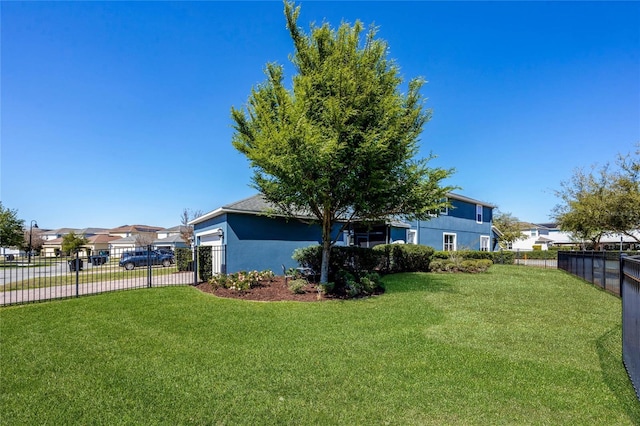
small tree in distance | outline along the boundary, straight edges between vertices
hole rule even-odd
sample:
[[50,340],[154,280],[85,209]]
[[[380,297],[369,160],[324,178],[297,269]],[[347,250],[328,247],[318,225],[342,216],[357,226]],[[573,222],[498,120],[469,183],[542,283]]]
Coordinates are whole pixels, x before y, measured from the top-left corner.
[[290,216],[302,212],[315,218],[322,228],[322,260],[319,282],[327,283],[330,249],[340,232],[335,232],[334,225],[341,224],[343,229],[351,221],[382,221],[396,217],[411,219],[429,219],[430,213],[448,205],[444,198],[453,187],[441,187],[440,182],[451,174],[451,170],[426,167],[430,158],[415,159],[419,149],[418,139],[424,124],[430,119],[430,111],[423,109],[423,99],[420,93],[424,80],[417,78],[409,81],[406,93],[401,93],[399,87],[402,82],[397,64],[387,58],[388,48],[387,43],[376,38],[376,28],[371,27],[363,38],[363,24],[358,21],[352,26],[344,22],[336,31],[326,23],[319,27],[312,25],[310,34],[305,34],[297,25],[300,8],[289,2],[285,2],[284,11],[294,50],[291,59],[297,70],[290,91],[283,85],[283,66],[272,63],[266,65],[266,81],[251,91],[246,111],[232,108],[234,125],[233,146],[248,158],[254,170],[253,185],[282,213]]
[[87,238],[83,235],[78,235],[73,232],[71,232],[63,236],[63,240],[61,246],[62,250],[70,254],[75,252],[88,243]]
[[516,241],[527,238],[521,231],[519,219],[513,216],[511,213],[498,211],[493,219],[493,225],[497,228],[500,233],[500,247],[504,249],[508,248],[506,244],[512,244]]
[[626,235],[640,242],[634,231],[640,230],[640,149],[635,152],[635,156],[631,154],[625,156],[619,155],[615,165],[606,164],[599,168],[592,166],[589,172],[577,168],[569,180],[561,183],[561,189],[554,192],[563,201],[554,208],[554,217],[563,231],[571,232],[577,240],[589,241],[593,247],[597,249],[603,236],[617,233]]
[[190,221],[202,215],[202,213],[199,209],[194,211],[186,208],[184,208],[180,218],[181,222],[180,235],[182,239],[187,245],[191,245],[193,239],[194,233],[193,225],[189,225]]

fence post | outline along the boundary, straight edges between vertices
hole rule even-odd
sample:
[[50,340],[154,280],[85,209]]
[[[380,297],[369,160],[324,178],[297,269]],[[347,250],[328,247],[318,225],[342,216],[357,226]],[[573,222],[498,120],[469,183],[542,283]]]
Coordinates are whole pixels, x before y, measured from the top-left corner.
[[620,252],[619,263],[619,288],[621,300],[623,297],[623,291],[625,278],[624,275],[624,258],[627,254]]
[[79,297],[79,270],[80,268],[79,251],[77,248],[75,252],[76,254],[75,261],[74,268],[75,266],[76,278],[75,276],[76,282],[76,297]]
[[195,245],[195,243],[192,243],[192,259],[193,271],[194,275],[193,278],[193,284],[195,287],[198,283],[198,273],[197,258],[198,258],[197,254],[198,250],[198,246]]
[[152,247],[151,245],[147,245],[147,287],[150,288],[152,287],[152,277],[151,252]]

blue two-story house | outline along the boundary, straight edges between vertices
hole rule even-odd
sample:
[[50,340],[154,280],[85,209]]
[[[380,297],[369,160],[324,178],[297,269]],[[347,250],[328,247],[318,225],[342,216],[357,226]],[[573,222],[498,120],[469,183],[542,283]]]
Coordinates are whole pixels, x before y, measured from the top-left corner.
[[430,246],[438,250],[452,251],[463,250],[473,250],[492,251],[492,220],[494,205],[456,194],[449,193],[447,198],[452,207],[442,210],[437,216],[427,221],[413,221],[407,237],[407,243],[420,244]]
[[[295,249],[319,244],[321,240],[321,229],[310,217],[302,215],[292,218],[273,214],[274,208],[259,194],[246,199],[223,206],[199,217],[189,223],[194,226],[195,245],[212,247],[214,273],[231,273],[243,270],[271,270],[277,273],[282,270],[282,264],[286,267],[297,266],[291,257]],[[342,222],[334,225],[333,237],[337,245],[355,245],[367,247],[388,243],[404,243],[429,245],[438,250],[456,250],[460,249],[491,250],[490,245],[492,205],[455,194],[448,194],[452,207],[442,211],[429,220],[412,222],[394,221],[371,226],[354,223],[344,226]]]

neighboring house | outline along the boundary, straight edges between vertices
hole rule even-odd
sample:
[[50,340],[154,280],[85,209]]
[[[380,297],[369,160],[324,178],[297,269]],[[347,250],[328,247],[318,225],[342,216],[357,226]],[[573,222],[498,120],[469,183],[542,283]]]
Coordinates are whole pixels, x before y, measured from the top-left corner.
[[[310,223],[311,218],[302,214],[295,219],[273,214],[273,207],[259,194],[243,200],[223,206],[199,217],[188,223],[193,226],[197,246],[213,246],[213,273],[229,273],[245,270],[265,270],[280,271],[283,264],[286,268],[296,265],[291,256],[295,249],[320,244],[322,231],[318,225]],[[429,221],[415,221],[411,223],[396,221],[370,226],[354,223],[338,235],[343,224],[334,224],[333,237],[338,245],[354,245],[369,247],[385,243],[408,243],[429,245],[438,250],[479,249],[490,250],[491,223],[493,206],[459,195],[449,194],[450,201],[453,206]]]
[[172,235],[167,237],[157,239],[153,241],[153,246],[157,249],[165,249],[175,251],[176,248],[189,248],[190,246],[186,243],[184,241],[180,235]]
[[183,231],[185,231],[187,227],[183,225],[179,225],[173,227],[164,229],[157,232],[157,238],[159,239],[163,239],[174,236],[179,236],[181,235]]
[[570,245],[577,245],[576,241],[572,239],[571,234],[560,230],[555,223],[550,223],[536,224],[522,221],[519,225],[524,238],[512,243],[508,249],[514,251],[548,250],[551,246]]
[[[547,223],[537,224],[525,222],[521,222],[520,225],[524,239],[514,242],[509,249],[515,251],[547,250],[551,247],[567,248],[578,248],[590,244],[590,241],[583,241],[573,237],[571,233],[560,230],[556,223]],[[625,250],[635,250],[640,249],[640,244],[637,239],[640,239],[640,229],[631,233],[635,238],[631,236],[622,234],[607,234],[601,237],[599,249],[606,250],[620,250],[621,246]]]
[[115,228],[109,229],[108,232],[109,235],[116,236],[123,238],[140,235],[147,236],[151,238],[151,240],[158,238],[158,233],[164,230],[164,228],[145,225],[125,225]]
[[70,228],[58,228],[60,229],[49,230],[40,232],[41,238],[45,241],[49,241],[58,239],[71,232],[78,234],[80,229]]
[[119,227],[108,230],[109,235],[119,237],[121,238],[110,242],[109,248],[112,256],[119,256],[123,251],[132,250],[142,245],[151,244],[158,239],[158,233],[164,231],[165,229],[161,227],[150,226],[146,225],[126,225]]
[[[98,234],[87,238],[89,243],[84,247],[89,248],[90,254],[108,253],[110,252],[110,243],[121,238],[116,236],[112,236],[105,234]],[[87,251],[84,249],[84,255],[87,255]]]
[[[84,236],[88,239],[90,243],[87,247],[93,250],[93,246],[100,247],[104,246],[103,250],[108,246],[103,243],[104,238],[108,236],[106,228],[86,228],[82,229],[68,228],[61,228],[59,229],[43,232],[41,235],[44,241],[42,246],[41,255],[47,257],[53,257],[57,256],[61,253],[62,247],[63,237],[72,232],[79,236]],[[80,254],[82,256],[86,255],[86,251],[81,249]],[[97,241],[97,243],[93,243],[93,241]]]
[[109,250],[111,256],[120,256],[124,251],[133,250],[139,246],[137,236],[133,235],[123,238],[117,237],[109,243]]

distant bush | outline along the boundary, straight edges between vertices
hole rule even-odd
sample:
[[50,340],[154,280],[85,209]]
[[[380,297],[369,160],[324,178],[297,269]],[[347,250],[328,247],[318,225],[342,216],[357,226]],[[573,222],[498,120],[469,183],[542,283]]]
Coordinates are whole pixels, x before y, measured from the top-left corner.
[[494,263],[488,259],[469,259],[465,260],[453,259],[436,259],[431,262],[431,271],[438,273],[452,273],[456,272],[471,273],[476,273],[485,272]]
[[501,251],[495,252],[475,250],[460,250],[455,252],[447,251],[436,251],[433,256],[434,260],[439,259],[444,260],[449,259],[454,256],[463,260],[481,259],[490,260],[496,264],[514,264],[515,253],[511,251]]
[[529,251],[513,252],[516,259],[524,259],[526,255],[526,259],[557,259],[557,250],[535,250],[533,251]]

